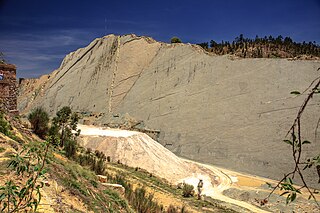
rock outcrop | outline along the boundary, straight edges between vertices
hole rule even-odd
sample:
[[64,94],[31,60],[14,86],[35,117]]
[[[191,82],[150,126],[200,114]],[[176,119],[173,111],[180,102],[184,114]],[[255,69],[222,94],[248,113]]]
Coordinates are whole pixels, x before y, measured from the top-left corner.
[[[316,70],[320,65],[318,60],[313,61],[278,59],[233,59],[227,55],[223,56],[210,55],[197,46],[186,44],[168,44],[157,42],[149,38],[131,35],[121,36],[110,35],[95,40],[87,46],[67,55],[59,68],[51,74],[31,81],[27,79],[20,84],[19,110],[27,112],[35,106],[42,105],[53,115],[61,106],[70,105],[74,111],[96,115],[94,119],[96,124],[105,124],[114,116],[127,113],[138,120],[142,120],[148,128],[160,130],[159,142],[178,155],[199,161],[235,170],[272,178],[278,178],[291,168],[291,154],[288,146],[282,142],[303,100],[306,95],[294,96],[289,93],[294,90],[304,91],[319,74]],[[319,115],[319,97],[314,97],[307,109],[302,121],[304,137],[311,141],[315,141],[314,134]],[[306,144],[305,153],[312,157],[319,153],[319,143]],[[308,180],[315,179],[316,172],[308,174]]]

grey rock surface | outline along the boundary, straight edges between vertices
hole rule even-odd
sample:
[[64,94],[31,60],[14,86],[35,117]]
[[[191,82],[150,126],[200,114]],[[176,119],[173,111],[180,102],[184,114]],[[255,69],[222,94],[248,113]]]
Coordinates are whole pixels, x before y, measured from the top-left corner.
[[[239,59],[228,56],[216,56],[207,54],[198,46],[187,44],[167,44],[158,42],[146,37],[138,37],[133,35],[121,36],[111,35],[95,40],[86,47],[71,53],[66,57],[58,70],[31,83],[27,81],[20,86],[19,110],[26,112],[38,105],[44,106],[53,115],[61,106],[70,105],[74,111],[98,113],[102,115],[95,122],[102,124],[107,123],[113,114],[128,114],[138,120],[143,120],[147,127],[161,130],[159,142],[176,154],[183,157],[246,173],[272,178],[281,178],[285,172],[290,171],[293,164],[289,146],[282,142],[294,119],[306,95],[296,96],[289,93],[294,90],[304,91],[319,74],[320,61],[277,59]],[[320,96],[313,98],[302,120],[303,130],[303,137],[313,142],[305,147],[303,159],[320,153],[319,139],[315,142],[315,129],[320,113]],[[316,182],[316,170],[309,173],[307,179]]]

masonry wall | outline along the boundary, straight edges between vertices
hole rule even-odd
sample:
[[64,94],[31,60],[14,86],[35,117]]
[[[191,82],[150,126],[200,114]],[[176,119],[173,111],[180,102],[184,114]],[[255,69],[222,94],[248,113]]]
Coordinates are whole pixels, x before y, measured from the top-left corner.
[[17,97],[16,78],[16,69],[15,65],[9,64],[0,64],[0,103],[1,107],[10,112],[17,112]]

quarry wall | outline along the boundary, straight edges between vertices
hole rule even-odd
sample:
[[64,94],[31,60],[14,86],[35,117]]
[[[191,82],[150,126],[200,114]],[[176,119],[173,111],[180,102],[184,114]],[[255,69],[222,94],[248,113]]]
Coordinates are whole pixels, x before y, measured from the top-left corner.
[[[113,115],[126,113],[138,120],[142,120],[148,128],[160,131],[158,137],[161,144],[179,156],[251,174],[272,178],[281,178],[284,172],[289,170],[292,165],[291,154],[287,144],[282,142],[306,95],[295,96],[289,93],[295,90],[304,91],[319,74],[320,61],[276,59],[239,59],[227,55],[223,56],[210,55],[197,46],[186,44],[168,44],[157,42],[149,38],[131,35],[119,36],[111,35],[95,40],[86,47],[69,54],[64,60],[59,69],[30,83],[27,88],[20,88],[22,92],[19,97],[19,109],[26,112],[36,106],[43,105],[53,116],[60,107],[70,105],[74,111],[96,114],[94,123],[102,125],[109,123]],[[305,157],[314,156],[320,152],[319,138],[315,138],[315,127],[319,118],[320,97],[313,98],[302,119],[303,137],[314,142],[305,147]],[[308,180],[316,182],[316,171],[312,170],[307,176]]]

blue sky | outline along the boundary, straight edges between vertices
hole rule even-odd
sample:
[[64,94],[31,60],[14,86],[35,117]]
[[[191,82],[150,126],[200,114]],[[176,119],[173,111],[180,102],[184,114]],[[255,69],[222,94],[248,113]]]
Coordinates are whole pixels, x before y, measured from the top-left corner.
[[110,34],[133,34],[150,36],[157,40],[168,42],[172,36],[178,36],[184,42],[197,43],[209,41],[213,39],[217,41],[225,40],[232,40],[241,33],[246,37],[273,35],[289,36],[296,41],[315,41],[320,45],[320,0],[223,0],[163,0],[159,1],[149,0],[142,1],[92,0],[45,0],[0,0],[0,51],[4,53],[9,62],[18,65],[18,77],[37,77],[42,74],[49,73],[58,67],[66,54],[88,44],[95,38]]

